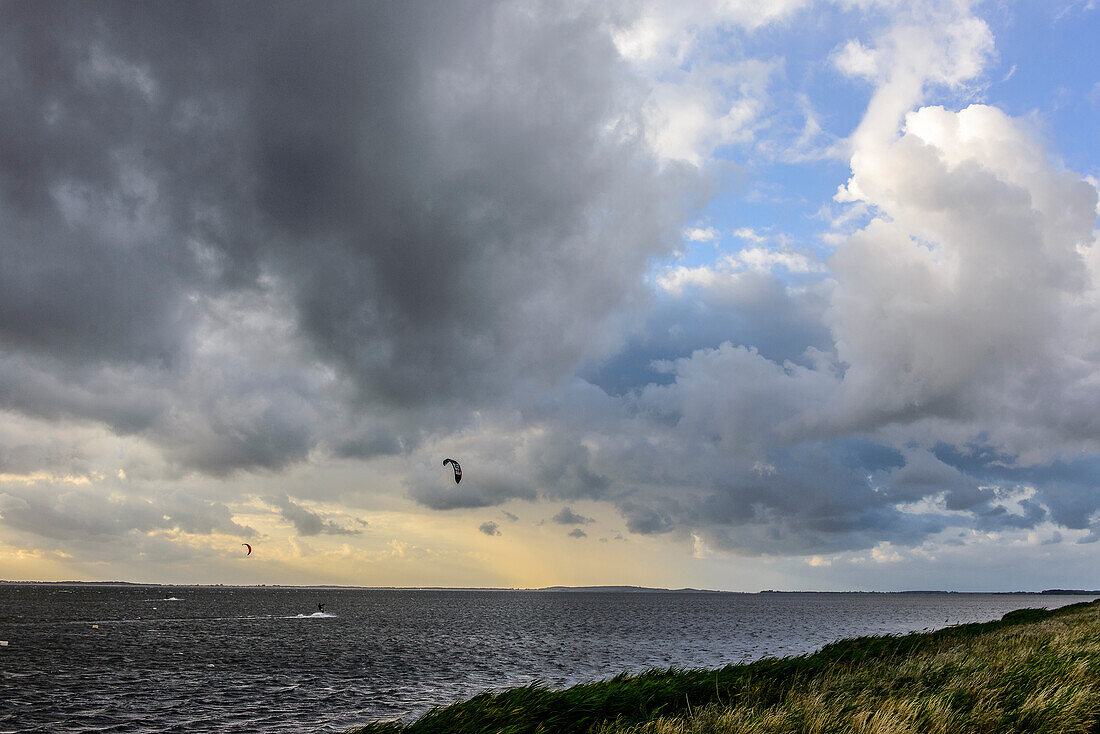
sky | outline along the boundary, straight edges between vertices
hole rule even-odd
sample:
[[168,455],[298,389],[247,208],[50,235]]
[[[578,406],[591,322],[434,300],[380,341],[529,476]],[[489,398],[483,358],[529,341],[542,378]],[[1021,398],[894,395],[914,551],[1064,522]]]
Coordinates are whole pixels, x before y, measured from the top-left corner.
[[[418,2],[0,3],[0,579],[186,583],[502,587],[625,584],[675,588],[848,590],[1100,588],[1100,124],[1100,4],[1095,0],[785,0]],[[455,485],[446,457],[462,462],[463,482]]]

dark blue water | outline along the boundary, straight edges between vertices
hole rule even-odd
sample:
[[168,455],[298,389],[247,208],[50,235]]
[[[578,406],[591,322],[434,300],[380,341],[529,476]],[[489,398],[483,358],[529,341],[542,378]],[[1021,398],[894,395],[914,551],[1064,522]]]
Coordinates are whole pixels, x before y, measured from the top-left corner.
[[[556,687],[656,667],[715,667],[729,662],[808,652],[838,638],[868,634],[895,633],[996,618],[1021,607],[1055,607],[1093,597],[994,595],[536,593],[532,592],[346,590],[206,587],[0,585],[0,666],[0,732],[338,732],[367,721],[413,715],[485,690],[541,681]],[[330,617],[308,617],[323,600]]]

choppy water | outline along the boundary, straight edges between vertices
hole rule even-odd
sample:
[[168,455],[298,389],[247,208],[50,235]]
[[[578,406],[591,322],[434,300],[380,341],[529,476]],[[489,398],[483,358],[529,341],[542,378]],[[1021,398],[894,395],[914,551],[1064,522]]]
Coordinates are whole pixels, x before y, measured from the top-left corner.
[[[556,687],[656,667],[715,667],[729,662],[807,652],[838,638],[941,627],[953,623],[990,620],[1021,607],[1053,607],[1093,598],[1019,595],[723,594],[550,593],[478,591],[318,590],[272,588],[0,585],[0,653],[0,732],[339,732],[366,721],[411,715],[482,692],[540,680]],[[325,601],[328,617],[312,616],[318,601]]]

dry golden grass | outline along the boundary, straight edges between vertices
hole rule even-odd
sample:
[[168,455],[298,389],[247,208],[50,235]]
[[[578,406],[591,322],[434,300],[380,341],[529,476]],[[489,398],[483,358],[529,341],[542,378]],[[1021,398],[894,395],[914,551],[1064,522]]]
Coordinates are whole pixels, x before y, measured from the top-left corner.
[[739,689],[736,700],[711,704],[665,718],[658,718],[639,724],[609,723],[594,729],[601,734],[735,734],[851,732],[857,734],[1047,732],[1065,734],[1100,732],[1100,606],[1090,605],[1075,613],[1027,624],[1011,626],[967,638],[944,637],[941,643],[926,645],[904,659],[871,657],[854,662],[838,663],[823,673],[790,683],[779,701],[752,686]]

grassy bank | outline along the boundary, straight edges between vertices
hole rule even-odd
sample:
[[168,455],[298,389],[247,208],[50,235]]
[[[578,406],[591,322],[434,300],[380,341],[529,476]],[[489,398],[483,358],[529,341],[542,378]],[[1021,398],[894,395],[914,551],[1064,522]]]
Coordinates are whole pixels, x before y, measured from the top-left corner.
[[353,731],[357,734],[432,734],[507,732],[597,732],[601,734],[680,734],[710,732],[1100,732],[1100,601],[1052,610],[1018,610],[995,622],[957,626],[931,633],[858,638],[834,643],[811,655],[761,661],[714,670],[669,670],[616,678],[557,691],[531,686],[483,694],[464,702],[433,710],[411,724],[375,723]]

